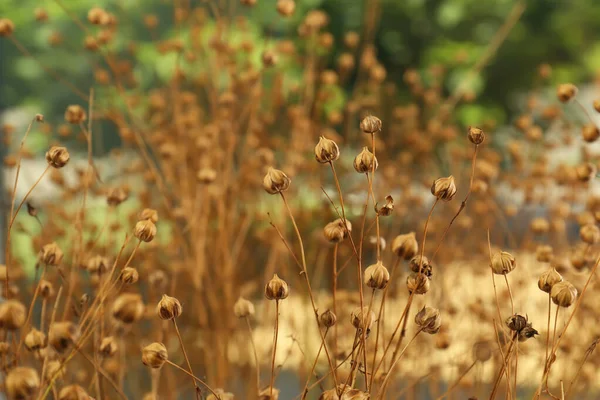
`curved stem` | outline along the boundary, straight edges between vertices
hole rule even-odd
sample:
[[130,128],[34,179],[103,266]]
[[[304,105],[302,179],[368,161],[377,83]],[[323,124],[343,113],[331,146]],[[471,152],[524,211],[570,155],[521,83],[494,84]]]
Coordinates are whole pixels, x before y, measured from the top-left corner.
[[381,388],[379,393],[382,394],[391,375],[394,368],[398,362],[399,362],[406,350],[415,339],[421,333],[422,329],[419,329],[411,339],[402,350],[399,355],[397,359],[392,363],[384,380],[381,385]]
[[450,395],[453,390],[458,386],[461,381],[471,370],[476,364],[478,360],[475,360],[458,378],[447,390],[443,395],[439,396],[436,400],[441,400],[447,396]]
[[[308,393],[308,386],[309,384],[317,364],[320,355],[324,345],[324,342],[321,342],[320,346],[312,366],[310,371],[308,374],[307,380],[306,382],[303,390],[302,399],[305,399]],[[325,339],[326,338],[329,328],[326,328],[324,335]]]
[[190,374],[194,379],[193,380],[193,384],[195,388],[196,396],[199,400],[200,397],[199,388],[196,383],[195,377],[193,375],[193,371],[186,351],[184,345],[180,332],[178,328],[177,323],[175,318],[172,319],[175,329],[180,345],[183,354],[187,364]]
[[203,385],[208,391],[216,397],[216,399],[221,400],[221,397],[206,383],[201,379],[197,377],[192,373],[167,359],[165,362],[170,365],[176,368],[185,373],[189,376],[193,378],[194,382],[194,386],[197,387],[196,382],[196,381]]

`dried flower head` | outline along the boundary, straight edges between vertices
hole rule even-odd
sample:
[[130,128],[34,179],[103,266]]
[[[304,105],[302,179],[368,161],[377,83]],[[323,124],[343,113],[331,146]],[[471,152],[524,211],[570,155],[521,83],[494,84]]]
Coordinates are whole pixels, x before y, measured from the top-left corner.
[[399,257],[405,260],[410,260],[417,254],[418,250],[418,243],[416,237],[415,232],[409,232],[409,233],[396,236],[393,240],[391,246],[392,251]]
[[145,365],[155,369],[161,368],[168,359],[168,353],[166,348],[164,344],[156,342],[144,347],[142,350],[142,363]]
[[34,398],[40,386],[40,381],[38,373],[35,369],[27,367],[16,367],[11,370],[8,373],[5,380],[4,385],[9,400],[28,400]]
[[59,353],[63,353],[73,344],[79,339],[80,333],[79,329],[73,322],[67,321],[55,322],[50,326],[48,337],[48,343]]
[[485,138],[485,134],[483,130],[479,128],[475,127],[469,127],[468,130],[468,138],[470,142],[476,145],[478,145],[484,142]]
[[129,195],[128,191],[127,191],[122,187],[111,188],[108,192],[107,197],[107,204],[110,206],[115,207],[126,201]]
[[579,233],[582,241],[588,244],[597,244],[600,240],[600,228],[594,224],[587,224],[582,226]]
[[538,280],[538,285],[539,289],[547,293],[551,293],[552,287],[564,279],[562,277],[555,268],[550,268],[541,274]]
[[363,147],[363,150],[355,157],[353,165],[355,170],[359,173],[368,173],[373,171],[373,165],[376,171],[378,166],[377,158],[373,154],[367,147]]
[[51,266],[58,266],[61,262],[63,258],[63,253],[62,251],[55,242],[53,242],[43,246],[39,253],[38,258],[39,262],[46,265]]
[[335,325],[337,321],[337,318],[334,312],[328,309],[320,315],[320,320],[321,324],[327,328],[329,328]]
[[234,305],[234,314],[237,318],[241,318],[252,317],[255,313],[255,309],[253,303],[248,300],[240,296]]
[[528,322],[527,318],[523,316],[518,314],[514,314],[506,319],[505,323],[509,329],[516,332],[520,332],[521,331],[527,326]]
[[536,248],[536,257],[537,261],[542,262],[551,262],[553,257],[553,249],[551,246],[547,245],[541,245]]
[[596,176],[597,172],[597,168],[594,164],[589,162],[585,162],[576,166],[575,171],[577,179],[583,182],[588,182],[592,180]]
[[382,121],[378,118],[374,116],[370,115],[361,120],[360,125],[361,130],[365,133],[372,134],[376,133],[380,131],[381,131],[382,125]]
[[377,208],[377,204],[374,206],[376,214],[380,216],[388,216],[392,214],[394,207],[394,201],[392,196],[390,195],[389,195],[385,197],[386,203],[381,208]]
[[59,169],[64,167],[70,160],[70,156],[68,150],[64,147],[56,146],[52,146],[46,153],[45,157],[48,164],[54,168]]
[[290,186],[291,180],[283,171],[270,167],[267,172],[263,180],[263,188],[270,194],[275,194],[283,192],[287,190]]
[[104,337],[101,341],[99,346],[100,354],[105,357],[110,357],[116,354],[116,353],[118,349],[117,340],[112,336],[107,336],[109,337]]
[[84,388],[76,384],[66,386],[61,389],[58,395],[58,400],[87,400],[92,399],[85,390]]
[[234,400],[234,395],[231,393],[224,390],[220,388],[216,388],[218,389],[214,389],[215,394],[212,394],[212,393],[207,396],[206,400]]
[[46,347],[47,344],[46,335],[42,332],[34,328],[32,328],[25,337],[24,344],[26,348],[30,351],[36,351]]
[[582,136],[583,140],[589,143],[592,143],[596,141],[600,136],[600,131],[597,127],[597,126],[591,123],[587,123],[589,124],[585,124],[582,128]]
[[112,314],[114,318],[126,324],[134,323],[140,320],[144,313],[144,304],[140,295],[135,293],[123,293],[116,298],[112,307]]
[[578,293],[577,289],[569,282],[564,280],[556,283],[552,288],[550,293],[553,302],[560,307],[568,307],[572,305],[575,301],[577,297]]
[[288,297],[289,291],[288,285],[283,279],[279,278],[277,274],[274,274],[273,278],[269,281],[265,287],[265,295],[267,299],[272,300],[282,300]]
[[387,285],[389,281],[390,277],[389,272],[380,260],[375,264],[371,265],[365,269],[364,274],[364,283],[368,286],[373,289],[384,289]]
[[516,260],[509,252],[501,251],[496,253],[492,256],[491,265],[492,271],[496,274],[501,275],[505,275],[509,273],[516,268]]
[[425,275],[421,273],[413,272],[407,278],[407,286],[409,293],[424,294],[428,292],[430,288],[430,279]]
[[121,272],[120,278],[123,283],[130,285],[136,283],[139,279],[139,273],[136,268],[129,267],[125,267]]
[[449,201],[455,196],[457,190],[455,183],[454,178],[452,175],[448,177],[439,178],[434,181],[431,187],[431,192],[434,196],[440,200]]
[[155,209],[145,208],[139,215],[138,220],[149,220],[155,224],[158,222],[158,213]]
[[340,154],[339,148],[337,144],[332,140],[328,139],[323,136],[319,137],[319,141],[315,147],[315,156],[316,160],[320,163],[327,163],[335,161],[339,158]]
[[24,325],[26,317],[27,312],[25,307],[22,303],[17,300],[11,299],[3,301],[0,305],[0,328],[8,330],[15,330],[20,328]]
[[527,326],[518,333],[518,339],[520,342],[524,342],[530,338],[534,337],[540,333],[537,330],[533,328],[531,323],[528,323]]
[[435,308],[425,306],[415,315],[415,322],[419,327],[423,331],[427,333],[432,334],[438,333],[441,327],[441,315],[439,310]]
[[564,84],[560,84],[557,89],[557,96],[559,100],[560,101],[564,103],[568,102],[576,96],[578,91],[578,88],[574,85],[570,83],[566,83]]
[[371,310],[368,309],[370,308],[366,306],[362,308],[358,307],[353,310],[351,314],[351,322],[353,326],[361,331],[365,329],[368,334],[372,325],[375,321],[376,317],[375,313]]
[[344,240],[348,237],[348,233],[352,231],[352,225],[349,220],[345,219],[346,225],[344,229],[344,221],[341,219],[336,219],[326,225],[323,232],[327,240],[332,243],[339,243]]
[[478,341],[473,346],[473,355],[476,360],[481,362],[485,362],[492,358],[492,349],[491,345],[489,341]]
[[105,257],[100,255],[96,255],[91,257],[87,260],[86,269],[92,274],[103,274],[107,272],[110,266],[110,261]]
[[11,36],[14,31],[14,23],[10,20],[6,18],[0,18],[0,37],[6,37]]
[[157,233],[157,229],[155,224],[151,220],[147,219],[143,220],[137,222],[134,229],[134,236],[141,241],[146,242],[151,242],[155,237]]
[[79,105],[69,105],[65,112],[65,121],[71,124],[80,124],[86,120],[86,113],[84,109]]
[[278,0],[276,4],[276,8],[279,14],[285,17],[289,17],[290,16],[294,13],[296,5],[294,0]]
[[54,294],[54,289],[52,283],[46,280],[40,280],[39,283],[38,288],[40,296],[44,298],[48,298],[53,296]]
[[180,316],[182,312],[182,306],[178,299],[169,296],[163,293],[162,297],[157,306],[157,313],[160,319],[165,320],[171,320]]

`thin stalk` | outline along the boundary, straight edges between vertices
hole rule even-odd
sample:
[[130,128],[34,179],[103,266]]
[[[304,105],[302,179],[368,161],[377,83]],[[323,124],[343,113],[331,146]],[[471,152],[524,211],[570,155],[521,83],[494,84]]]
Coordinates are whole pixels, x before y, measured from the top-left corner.
[[[338,244],[337,242],[334,247],[333,258],[333,274],[332,285],[333,283],[332,294],[333,312],[337,317],[337,290],[338,272],[337,268]],[[334,357],[338,354],[338,324],[334,324],[334,328],[333,351]]]
[[[321,342],[320,346],[312,366],[310,371],[308,374],[307,380],[304,387],[302,397],[302,399],[305,399],[308,393],[308,386],[312,377],[322,350],[325,344],[324,342]],[[325,339],[326,338],[329,328],[326,328],[324,335]]]
[[256,377],[257,389],[257,393],[260,392],[260,366],[257,353],[255,342],[253,337],[253,333],[249,318],[247,315],[245,318],[247,324],[249,335],[250,340],[253,352],[255,362],[256,366]]
[[[27,332],[28,325],[30,321],[32,314],[33,308],[37,299],[39,293],[39,289],[40,283],[44,278],[47,266],[44,264],[40,278],[37,282],[32,301],[31,301],[28,312],[27,317],[23,326],[22,332]],[[18,360],[20,351],[22,347],[24,340],[25,335],[23,334],[21,337],[15,356],[15,359]]]
[[277,344],[278,339],[279,317],[279,301],[277,298],[276,303],[276,311],[274,331],[273,345],[271,365],[270,391],[270,398],[273,398],[273,390],[275,374],[275,363]]
[[384,392],[388,381],[396,364],[399,362],[406,350],[415,339],[421,333],[422,329],[419,329],[411,339],[402,350],[399,355],[397,359],[391,364],[387,374],[384,380],[381,385],[381,388],[377,397],[380,397]]
[[196,381],[203,385],[208,391],[216,397],[216,399],[221,400],[221,397],[206,383],[201,379],[197,377],[192,373],[167,359],[165,362],[170,365],[176,368],[185,373],[189,376],[193,378],[194,382],[194,386],[197,387],[196,385]]
[[512,314],[510,315],[514,315],[515,313],[514,308],[514,304],[512,292],[507,278],[507,274],[503,274],[505,280],[509,295],[511,303],[511,310]]
[[503,363],[501,367],[498,375],[495,380],[492,392],[490,396],[490,400],[492,400],[495,398],[497,390],[499,386],[499,384],[504,373],[507,368],[508,361],[510,358],[512,351],[512,349],[516,339],[516,333],[514,333],[512,337],[512,339],[507,350],[505,358],[503,359]]
[[439,396],[436,400],[441,400],[447,396],[449,396],[452,392],[459,384],[463,378],[467,375],[476,364],[478,360],[475,360],[457,379],[447,390],[443,395]]
[[196,383],[195,377],[193,377],[193,371],[186,351],[184,345],[180,332],[178,328],[177,323],[175,318],[173,318],[173,322],[178,339],[185,359],[191,376],[194,378],[193,381],[194,386],[196,390],[195,389],[197,399],[200,399],[200,395],[199,388]]

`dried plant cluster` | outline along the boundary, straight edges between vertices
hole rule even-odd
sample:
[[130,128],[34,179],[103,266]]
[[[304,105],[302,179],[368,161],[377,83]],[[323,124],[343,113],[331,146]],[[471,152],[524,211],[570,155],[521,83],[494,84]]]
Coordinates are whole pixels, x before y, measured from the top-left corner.
[[[0,353],[3,392],[8,399],[168,399],[185,398],[273,400],[291,395],[280,370],[294,369],[301,386],[294,399],[348,400],[421,397],[425,387],[435,398],[512,398],[528,390],[534,398],[582,398],[595,392],[599,359],[594,356],[598,293],[594,276],[600,260],[600,199],[592,191],[599,159],[588,148],[600,134],[573,84],[559,85],[555,100],[544,104],[533,91],[508,143],[494,143],[494,121],[480,127],[459,127],[452,114],[457,103],[476,100],[462,85],[449,97],[444,91],[445,66],[434,65],[426,71],[406,70],[403,81],[413,95],[411,102],[400,103],[368,36],[347,32],[340,54],[332,54],[333,36],[327,31],[328,17],[323,11],[310,11],[300,25],[297,40],[278,40],[259,52],[251,39],[231,39],[229,32],[246,28],[244,17],[226,18],[215,8],[189,8],[189,2],[175,2],[174,15],[178,37],[153,41],[161,53],[177,55],[170,81],[141,93],[135,72],[135,42],[126,54],[114,50],[113,43],[122,39],[119,15],[96,7],[83,18],[69,13],[67,2],[56,1],[80,28],[94,69],[94,88],[87,93],[47,66],[43,69],[81,99],[65,109],[64,122],[48,121],[36,114],[19,145],[13,128],[4,126],[3,143],[16,149],[3,160],[16,176],[11,184],[5,262],[0,271],[4,300],[0,305]],[[26,140],[34,124],[66,141],[74,135],[86,145],[88,162],[77,166],[67,148],[57,143],[45,155],[47,166],[22,199],[16,196],[23,159],[32,157]],[[99,120],[112,123],[124,143],[110,158],[125,161],[117,182],[106,177],[93,158],[95,125]],[[34,278],[13,252],[11,237],[28,234],[37,257]],[[553,164],[548,151],[575,143],[580,148],[578,164]],[[44,178],[53,181],[56,195],[43,204],[31,204],[32,193]],[[0,18],[0,35],[21,49],[18,25]],[[341,112],[329,108],[331,97],[348,82],[355,82]],[[104,197],[107,219],[99,226],[92,221],[90,203]],[[301,84],[287,82],[284,65],[292,61],[304,66]],[[294,16],[294,0],[277,0],[274,4],[282,19]],[[143,22],[152,34],[160,23],[158,15],[144,15]],[[584,110],[585,124],[573,123],[565,115]],[[34,16],[41,24],[52,20],[42,8]],[[540,68],[541,82],[550,76],[550,66]],[[63,175],[69,168],[77,175],[74,184]],[[137,204],[134,213],[124,210],[124,202]],[[327,57],[335,57],[335,65],[327,70]],[[243,6],[252,7],[257,1],[241,0]],[[215,29],[203,38],[209,21]],[[600,99],[592,107],[600,113]],[[569,234],[577,226],[579,237]]]

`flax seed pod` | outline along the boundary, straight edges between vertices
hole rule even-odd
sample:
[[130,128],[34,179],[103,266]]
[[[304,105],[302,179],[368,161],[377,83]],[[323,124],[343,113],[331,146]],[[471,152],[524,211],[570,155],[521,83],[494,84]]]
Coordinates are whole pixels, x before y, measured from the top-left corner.
[[410,232],[410,233],[399,235],[394,238],[392,242],[391,247],[392,251],[399,257],[405,260],[409,260],[413,258],[417,254],[418,250],[418,243],[416,237],[415,232]]
[[157,369],[161,368],[168,359],[168,353],[165,345],[161,343],[156,342],[147,346],[142,349],[142,363],[150,368]]
[[361,130],[365,133],[372,134],[376,133],[380,131],[381,131],[382,125],[382,121],[378,118],[374,116],[370,115],[361,120],[360,125]]
[[274,274],[273,278],[269,281],[265,287],[265,295],[267,299],[272,300],[282,300],[288,297],[289,293],[289,288],[287,283],[283,279],[279,278],[277,274]]
[[327,163],[335,161],[339,158],[340,154],[339,148],[337,144],[332,140],[328,139],[323,136],[319,137],[319,141],[315,147],[315,156],[316,160],[320,163]]
[[365,269],[364,274],[364,281],[366,285],[373,289],[377,289],[381,290],[385,288],[389,282],[390,276],[389,272],[382,262],[380,260],[375,264],[371,265]]
[[415,322],[419,327],[422,330],[427,333],[432,334],[438,333],[441,327],[441,315],[438,309],[426,306],[425,306],[415,315]]
[[27,367],[16,367],[8,372],[4,384],[5,389],[9,400],[28,400],[34,398],[40,386],[40,381],[39,376],[35,369]]
[[573,99],[577,94],[578,92],[578,88],[574,85],[570,83],[566,83],[564,84],[560,84],[557,89],[557,96],[559,100],[563,103],[566,103]]
[[562,281],[557,283],[552,287],[551,292],[551,297],[553,302],[557,305],[561,307],[568,307],[574,303],[577,297],[578,291],[570,282],[566,281]]
[[238,318],[244,318],[253,316],[255,313],[255,309],[253,303],[248,300],[240,296],[234,305],[234,315]]
[[448,177],[439,178],[434,181],[431,187],[431,192],[434,196],[440,200],[449,201],[455,196],[457,189],[454,181],[454,177],[452,175]]
[[283,171],[272,168],[269,168],[268,171],[263,180],[263,188],[270,194],[277,194],[285,191],[289,188],[291,181],[290,179]]
[[157,306],[157,313],[160,319],[165,320],[171,320],[176,318],[180,316],[182,312],[182,307],[180,302],[175,298],[167,295],[163,295]]

